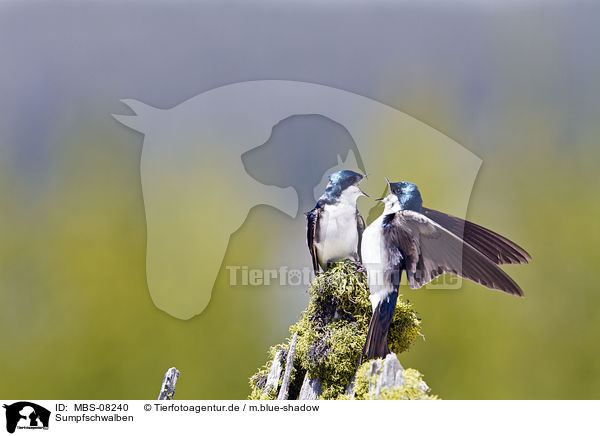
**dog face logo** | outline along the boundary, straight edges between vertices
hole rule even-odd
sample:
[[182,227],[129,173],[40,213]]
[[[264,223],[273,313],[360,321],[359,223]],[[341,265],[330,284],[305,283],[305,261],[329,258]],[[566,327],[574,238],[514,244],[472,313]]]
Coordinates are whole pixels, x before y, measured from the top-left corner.
[[[321,115],[295,115],[281,121],[273,127],[269,139],[263,144],[241,155],[245,170],[255,179],[263,184],[294,188],[299,198],[299,207],[302,212],[312,209],[324,190],[329,181],[328,177],[331,173],[346,169],[351,169],[364,174],[366,170],[357,146],[347,129],[339,123]],[[295,171],[289,171],[294,168],[300,169]]]
[[24,401],[20,402],[17,402],[10,405],[2,405],[6,410],[6,428],[9,433],[14,433],[17,428],[22,429],[48,429],[51,412],[45,408],[34,403]]
[[[452,201],[439,207],[464,217],[469,197],[481,160],[460,145],[423,123],[382,103],[342,90],[312,83],[276,80],[237,83],[210,90],[167,110],[157,109],[135,100],[122,100],[136,115],[112,115],[121,123],[144,134],[140,171],[147,226],[146,272],[149,291],[156,306],[177,318],[188,319],[202,312],[209,303],[213,286],[220,269],[231,235],[243,224],[251,207],[264,204],[277,208],[293,218],[305,212],[298,207],[298,188],[292,183],[281,183],[278,176],[266,170],[259,174],[250,170],[256,158],[264,169],[281,163],[272,158],[280,123],[298,115],[318,115],[344,128],[353,145],[346,151],[336,150],[337,139],[324,143],[313,161],[330,155],[339,156],[326,168],[366,170],[371,176],[360,185],[372,192],[381,191],[385,185],[384,176],[396,176],[403,180],[418,179],[418,171],[437,171],[441,186],[418,185],[429,192],[441,192]],[[329,173],[324,167],[314,178],[310,166],[293,159],[288,163],[290,176],[299,168],[315,180],[310,189],[316,195]],[[402,148],[402,161],[386,160],[386,153],[392,148]],[[265,238],[283,238],[283,235],[272,235],[266,227]],[[294,122],[290,120],[284,129],[294,129]],[[432,165],[432,159],[445,164]],[[263,150],[254,154],[248,153],[259,148]],[[302,142],[294,147],[304,147]]]

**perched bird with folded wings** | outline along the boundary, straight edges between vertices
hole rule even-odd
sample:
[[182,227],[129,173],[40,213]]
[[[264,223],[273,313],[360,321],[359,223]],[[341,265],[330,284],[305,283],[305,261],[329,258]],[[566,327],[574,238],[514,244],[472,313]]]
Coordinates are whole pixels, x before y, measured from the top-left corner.
[[307,242],[315,274],[319,274],[319,266],[324,271],[328,270],[328,265],[333,262],[344,259],[360,260],[362,234],[365,227],[364,221],[357,208],[357,199],[361,196],[366,194],[359,188],[359,184],[365,176],[359,173],[349,170],[342,170],[329,175],[329,182],[324,193],[312,210],[306,213],[307,221]]
[[364,351],[368,358],[385,357],[389,352],[387,338],[388,331],[394,315],[402,271],[406,273],[409,285],[413,290],[422,287],[440,275],[450,273],[473,281],[491,289],[522,297],[523,292],[517,283],[497,265],[504,264],[524,264],[531,260],[531,256],[521,247],[504,237],[486,228],[445,213],[423,207],[422,197],[416,184],[409,182],[392,183],[388,182],[391,194],[381,199],[385,204],[384,212],[365,229],[362,241],[362,260],[367,272],[373,315],[371,319]]

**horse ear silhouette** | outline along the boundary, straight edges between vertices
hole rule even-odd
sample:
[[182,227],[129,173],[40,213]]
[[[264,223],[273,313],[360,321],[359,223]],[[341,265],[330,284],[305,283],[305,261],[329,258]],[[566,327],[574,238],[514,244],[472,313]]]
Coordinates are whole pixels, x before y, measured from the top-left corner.
[[136,115],[127,115],[111,114],[115,119],[124,125],[132,129],[142,133],[146,133],[148,124],[150,126],[150,120],[154,114],[161,110],[148,105],[139,101],[131,99],[124,99],[120,101],[131,109]]

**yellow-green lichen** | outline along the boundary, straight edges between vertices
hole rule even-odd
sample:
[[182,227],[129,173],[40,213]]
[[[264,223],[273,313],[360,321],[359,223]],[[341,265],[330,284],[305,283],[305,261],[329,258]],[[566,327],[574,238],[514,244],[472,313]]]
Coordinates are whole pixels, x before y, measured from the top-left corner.
[[354,393],[356,399],[364,399],[368,395],[370,382],[374,382],[375,377],[371,377],[370,374],[371,367],[373,360],[367,360],[357,369],[354,384]]
[[417,370],[410,368],[403,370],[404,382],[403,386],[383,387],[377,396],[373,391],[369,392],[369,385],[374,386],[377,382],[379,374],[371,375],[371,366],[374,361],[373,359],[362,364],[357,371],[354,387],[355,399],[360,400],[434,400],[439,398],[435,395],[428,394],[429,389],[423,379],[423,375]]

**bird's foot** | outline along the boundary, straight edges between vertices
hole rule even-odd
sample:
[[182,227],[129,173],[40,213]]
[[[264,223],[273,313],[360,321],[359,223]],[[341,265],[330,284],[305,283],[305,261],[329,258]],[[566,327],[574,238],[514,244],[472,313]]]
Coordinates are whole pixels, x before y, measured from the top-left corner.
[[362,263],[360,261],[351,259],[348,259],[348,263],[355,267],[355,272],[357,273],[362,272],[366,273],[366,270]]

